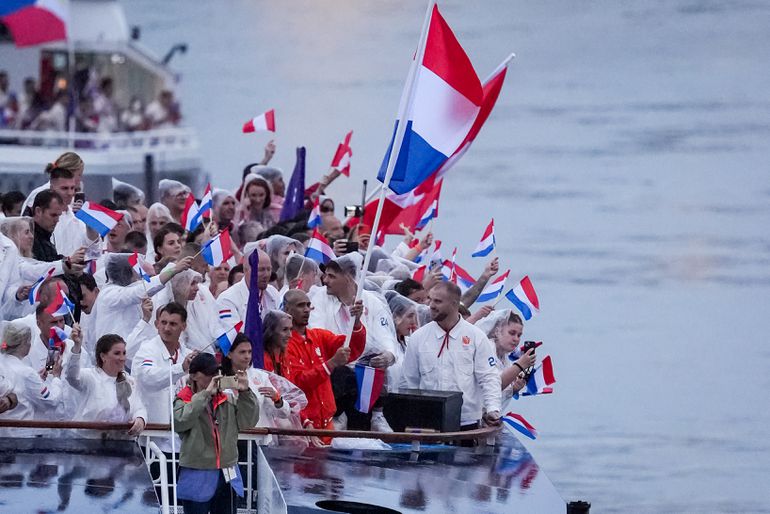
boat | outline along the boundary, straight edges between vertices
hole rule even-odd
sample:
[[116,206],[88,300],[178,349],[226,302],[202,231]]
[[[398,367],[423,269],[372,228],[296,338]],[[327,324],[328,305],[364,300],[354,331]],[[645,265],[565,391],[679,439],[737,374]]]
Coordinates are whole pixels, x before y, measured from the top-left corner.
[[[0,191],[19,190],[26,193],[45,182],[43,171],[46,165],[68,150],[76,151],[86,164],[84,189],[90,199],[112,198],[113,179],[129,183],[144,190],[149,201],[155,200],[158,181],[163,178],[175,179],[187,184],[196,192],[201,192],[207,178],[202,173],[197,134],[193,128],[181,126],[126,132],[76,132],[71,120],[68,130],[30,130],[0,129]],[[171,69],[169,62],[174,53],[187,50],[185,44],[176,45],[162,60],[141,44],[139,27],[129,27],[122,5],[116,0],[71,0],[67,41],[52,42],[25,48],[16,47],[7,28],[0,23],[0,68],[9,74],[12,90],[21,91],[23,78],[34,77],[43,97],[50,100],[56,89],[67,89],[68,83],[79,84],[76,78],[95,74],[113,79],[115,102],[121,106],[128,106],[132,98],[138,97],[146,106],[164,90],[175,91],[180,83],[180,76]]]

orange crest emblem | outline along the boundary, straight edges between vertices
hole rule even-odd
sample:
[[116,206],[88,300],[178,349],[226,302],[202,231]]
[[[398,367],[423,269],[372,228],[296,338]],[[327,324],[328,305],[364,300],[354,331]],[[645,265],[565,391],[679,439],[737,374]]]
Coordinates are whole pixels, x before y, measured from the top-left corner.
[[469,336],[464,336],[463,335],[462,340],[463,345],[469,345],[471,341]]

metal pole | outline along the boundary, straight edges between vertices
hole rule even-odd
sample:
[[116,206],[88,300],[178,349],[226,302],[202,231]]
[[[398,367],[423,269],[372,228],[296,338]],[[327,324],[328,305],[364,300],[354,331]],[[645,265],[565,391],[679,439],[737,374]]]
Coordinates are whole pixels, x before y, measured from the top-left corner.
[[148,205],[155,201],[155,181],[154,162],[154,158],[152,154],[145,154],[144,163],[145,193]]

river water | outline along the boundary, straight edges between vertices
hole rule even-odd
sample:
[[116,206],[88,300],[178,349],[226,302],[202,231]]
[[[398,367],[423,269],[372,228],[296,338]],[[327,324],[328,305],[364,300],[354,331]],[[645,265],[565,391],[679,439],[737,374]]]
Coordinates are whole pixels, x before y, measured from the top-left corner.
[[[517,407],[539,431],[538,440],[527,444],[565,499],[589,499],[595,512],[770,512],[770,401],[770,346],[770,230],[770,2],[743,0],[467,2],[451,0],[439,5],[483,78],[511,51],[517,54],[497,107],[472,149],[447,178],[435,231],[448,247],[460,246],[460,263],[477,273],[482,265],[468,258],[491,215],[495,217],[499,253],[516,278],[529,274],[541,298],[542,313],[525,327],[525,338],[545,340],[544,352],[552,354],[558,383],[554,396],[521,400]],[[355,0],[270,2],[239,0],[212,2],[133,0],[124,2],[130,23],[142,26],[144,44],[160,53],[181,40],[191,45],[188,54],[175,59],[186,121],[200,131],[204,163],[216,186],[234,186],[245,163],[259,160],[267,135],[240,135],[240,125],[253,115],[275,107],[278,128],[276,164],[290,172],[297,144],[308,146],[308,176],[315,178],[326,169],[340,137],[353,128],[353,175],[329,189],[339,204],[358,199],[361,179],[373,179],[389,137],[402,86],[424,14],[424,2]]]

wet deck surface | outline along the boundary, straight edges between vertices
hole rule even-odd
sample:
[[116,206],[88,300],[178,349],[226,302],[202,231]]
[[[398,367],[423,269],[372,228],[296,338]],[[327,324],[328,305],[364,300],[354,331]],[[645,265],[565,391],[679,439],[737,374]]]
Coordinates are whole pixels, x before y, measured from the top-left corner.
[[29,439],[0,439],[0,513],[48,513],[59,512],[83,514],[100,512],[127,513],[158,512],[158,503],[144,459],[136,443],[131,441],[103,441],[99,440],[33,438]]
[[529,453],[516,439],[507,438],[501,447],[463,448],[424,444],[419,453],[411,452],[411,445],[392,445],[392,451],[306,449],[299,454],[276,448],[265,449],[265,455],[283,491],[290,513],[328,512],[317,507],[316,502],[326,500],[361,502],[391,509],[397,512],[446,513],[504,513],[519,512],[562,513],[566,511],[565,503]]

